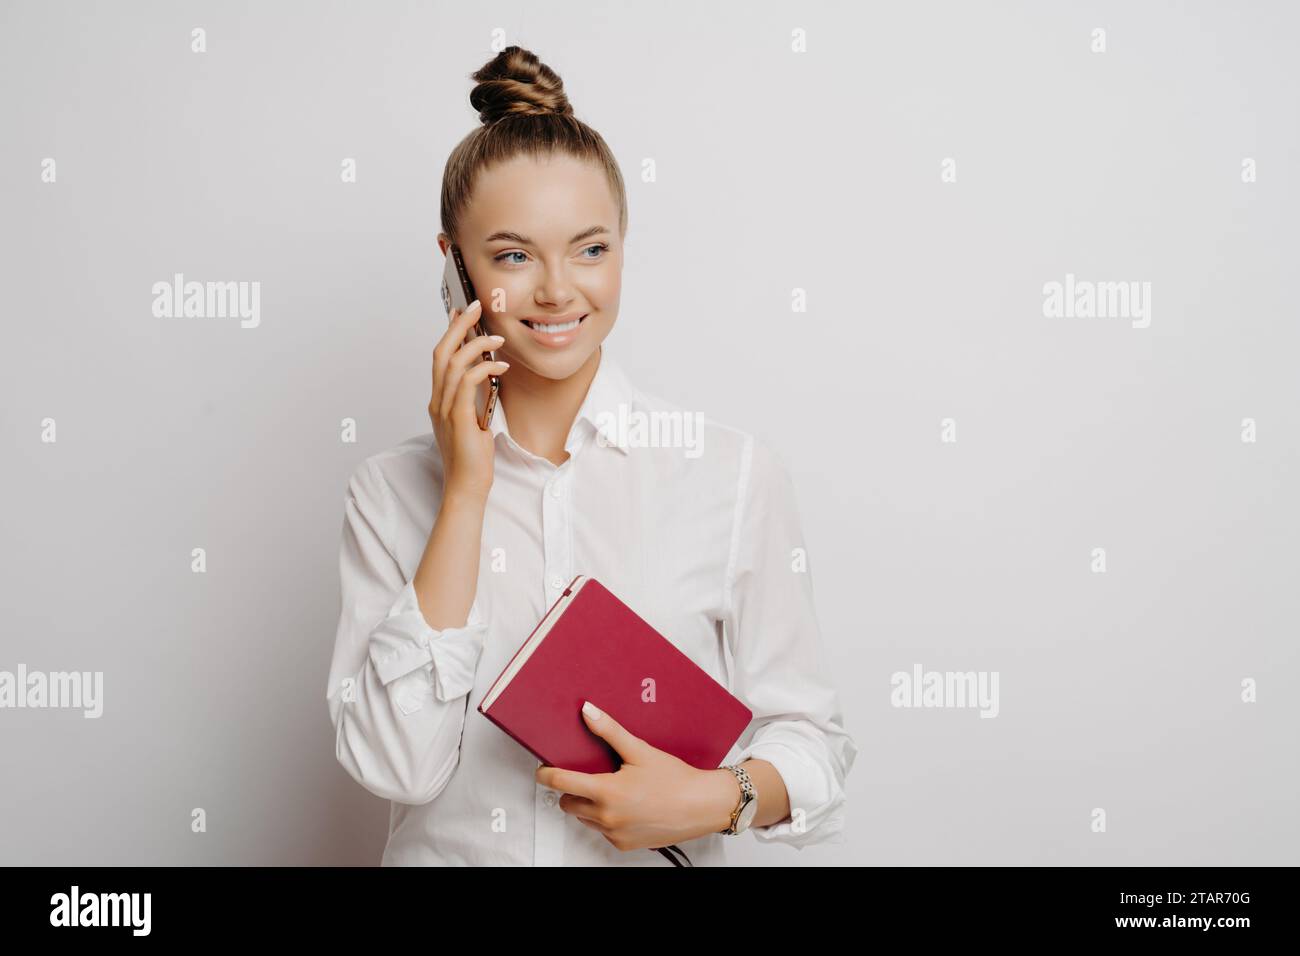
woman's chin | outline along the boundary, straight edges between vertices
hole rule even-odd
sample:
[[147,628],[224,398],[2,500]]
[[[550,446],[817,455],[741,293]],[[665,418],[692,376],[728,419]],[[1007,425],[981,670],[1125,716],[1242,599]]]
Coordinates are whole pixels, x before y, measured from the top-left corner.
[[[583,343],[558,351],[541,348],[528,348],[526,354],[518,355],[518,361],[539,377],[558,381],[569,378],[594,361],[599,348],[599,343],[591,347]],[[515,359],[505,359],[511,362]]]

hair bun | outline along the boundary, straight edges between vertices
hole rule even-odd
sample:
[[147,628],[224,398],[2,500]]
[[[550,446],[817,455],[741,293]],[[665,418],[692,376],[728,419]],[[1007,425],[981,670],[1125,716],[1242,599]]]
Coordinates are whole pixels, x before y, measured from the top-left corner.
[[470,94],[471,105],[478,111],[481,122],[488,126],[510,115],[545,114],[573,114],[559,76],[530,51],[514,45],[507,47],[470,77],[478,82]]

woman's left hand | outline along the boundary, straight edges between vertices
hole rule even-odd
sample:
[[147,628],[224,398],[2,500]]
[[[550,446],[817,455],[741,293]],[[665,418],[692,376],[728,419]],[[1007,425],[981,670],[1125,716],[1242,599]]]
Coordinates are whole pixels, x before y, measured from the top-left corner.
[[726,769],[701,770],[631,734],[607,713],[595,718],[583,711],[585,724],[620,755],[624,764],[614,773],[587,774],[543,765],[536,770],[537,781],[562,793],[558,806],[602,834],[612,845],[621,850],[664,847],[725,829],[741,794],[734,775]]

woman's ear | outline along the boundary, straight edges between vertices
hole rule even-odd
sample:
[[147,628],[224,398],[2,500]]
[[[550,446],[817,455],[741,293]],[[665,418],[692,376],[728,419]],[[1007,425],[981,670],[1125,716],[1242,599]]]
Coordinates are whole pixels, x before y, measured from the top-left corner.
[[451,243],[450,237],[449,237],[444,233],[439,233],[437,239],[440,250],[443,254],[445,256],[449,255],[449,250]]

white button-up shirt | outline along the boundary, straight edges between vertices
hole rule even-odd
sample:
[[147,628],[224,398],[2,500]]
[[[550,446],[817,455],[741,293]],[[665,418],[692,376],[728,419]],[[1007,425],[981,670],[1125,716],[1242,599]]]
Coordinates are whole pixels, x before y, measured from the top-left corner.
[[[356,782],[393,803],[383,865],[672,865],[648,848],[622,851],[559,806],[559,793],[536,782],[537,759],[476,710],[485,692],[575,574],[593,576],[752,710],[754,719],[723,763],[759,758],[774,764],[786,787],[793,817],[750,831],[759,840],[795,845],[844,841],[845,781],[856,755],[822,651],[793,488],[784,467],[765,443],[636,389],[604,345],[597,370],[565,443],[569,458],[559,466],[519,446],[510,435],[502,402],[493,414],[494,478],[484,516],[477,590],[465,627],[434,630],[422,616],[412,581],[434,524],[443,486],[441,456],[431,431],[368,458],[351,474],[345,499],[340,560],[341,610],[326,693],[339,761]],[[696,866],[724,864],[727,841],[746,838],[712,834],[678,844]]]

